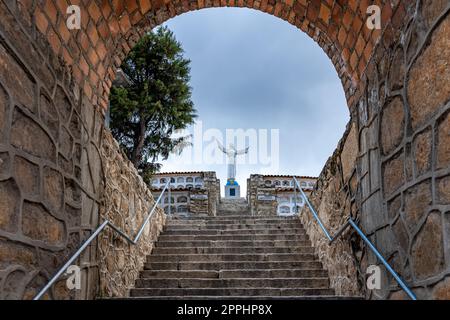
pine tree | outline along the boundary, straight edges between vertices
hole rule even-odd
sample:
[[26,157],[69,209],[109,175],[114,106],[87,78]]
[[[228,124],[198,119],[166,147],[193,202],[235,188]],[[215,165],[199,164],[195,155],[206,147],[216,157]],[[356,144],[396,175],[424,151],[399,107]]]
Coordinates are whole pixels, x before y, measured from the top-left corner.
[[139,171],[145,181],[149,182],[151,175],[161,169],[161,164],[156,162],[160,159],[166,160],[172,152],[179,152],[188,144],[189,136],[173,138],[173,134],[179,130],[185,129],[188,125],[193,124],[196,117],[196,111],[191,99],[190,74],[190,60],[184,58],[184,52],[181,45],[167,27],[162,27],[148,33],[135,45],[121,67],[130,83],[112,87],[110,98],[111,131],[131,161]]

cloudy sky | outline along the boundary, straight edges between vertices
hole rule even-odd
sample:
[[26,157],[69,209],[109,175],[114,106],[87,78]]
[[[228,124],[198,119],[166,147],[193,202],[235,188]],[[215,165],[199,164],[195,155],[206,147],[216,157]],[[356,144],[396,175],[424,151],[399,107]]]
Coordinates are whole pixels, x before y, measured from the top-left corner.
[[237,179],[241,186],[241,195],[245,196],[246,180],[251,173],[293,174],[317,176],[334,150],[345,129],[349,116],[341,83],[331,62],[318,45],[300,30],[280,19],[254,10],[239,8],[214,8],[187,13],[169,20],[167,24],[185,50],[185,56],[191,60],[191,85],[193,89],[193,100],[198,112],[198,125],[188,130],[193,135],[193,148],[186,149],[181,156],[171,156],[163,165],[162,171],[198,171],[209,170],[216,171],[223,185],[226,180],[225,156],[219,153],[213,138],[217,138],[227,145],[231,142],[226,140],[226,130],[243,129],[254,136],[245,140],[245,145],[250,147],[252,154],[241,157],[237,170]]

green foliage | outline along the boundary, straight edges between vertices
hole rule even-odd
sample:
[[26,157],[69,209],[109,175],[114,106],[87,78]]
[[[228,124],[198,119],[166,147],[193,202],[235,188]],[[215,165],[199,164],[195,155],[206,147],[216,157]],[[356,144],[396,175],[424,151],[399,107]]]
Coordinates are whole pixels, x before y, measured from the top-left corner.
[[172,152],[179,152],[187,143],[189,137],[173,138],[173,134],[178,130],[185,129],[188,125],[193,124],[196,117],[196,111],[191,99],[190,76],[190,60],[184,58],[181,45],[167,27],[161,27],[156,30],[146,34],[132,50],[121,67],[131,83],[112,87],[110,98],[111,108],[111,131],[127,155],[147,182],[152,174],[160,169],[161,164],[157,163],[158,159],[166,160]]

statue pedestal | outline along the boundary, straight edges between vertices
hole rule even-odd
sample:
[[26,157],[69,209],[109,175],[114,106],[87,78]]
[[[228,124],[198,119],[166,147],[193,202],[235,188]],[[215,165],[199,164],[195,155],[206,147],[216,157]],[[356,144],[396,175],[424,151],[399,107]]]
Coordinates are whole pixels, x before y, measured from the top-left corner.
[[236,181],[232,180],[228,180],[226,185],[225,186],[225,198],[228,199],[235,199],[240,198],[240,187]]

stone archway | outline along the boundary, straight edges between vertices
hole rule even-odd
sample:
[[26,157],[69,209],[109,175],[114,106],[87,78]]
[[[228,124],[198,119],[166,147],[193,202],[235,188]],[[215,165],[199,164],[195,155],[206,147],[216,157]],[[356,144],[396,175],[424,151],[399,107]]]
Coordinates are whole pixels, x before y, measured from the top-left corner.
[[[228,1],[221,0],[211,1],[171,1],[129,0],[125,1],[92,1],[87,5],[81,7],[82,27],[79,32],[69,32],[65,26],[67,4],[45,0],[43,5],[32,6],[28,5],[23,8],[29,17],[34,17],[37,29],[48,41],[53,51],[63,59],[72,69],[74,79],[82,88],[88,99],[106,108],[111,81],[115,78],[115,71],[125,56],[146,30],[150,29],[177,15],[204,8],[221,7],[241,7],[252,8],[278,17],[290,23],[306,33],[318,43],[332,61],[341,79],[348,99],[352,96],[356,88],[382,32],[378,30],[371,30],[365,26],[369,1],[331,1],[327,0],[315,1],[306,0]],[[401,3],[392,8],[390,3],[380,4],[383,14],[383,23],[389,22],[397,11],[396,18],[400,24],[406,13],[406,7]]]
[[[98,224],[103,183],[100,151],[104,113],[115,71],[127,53],[145,31],[177,15],[200,8],[229,6],[253,8],[286,20],[311,36],[331,59],[343,84],[352,118],[346,134],[322,173],[314,201],[326,211],[327,192],[335,192],[336,216],[350,211],[360,217],[362,226],[399,271],[422,297],[441,297],[449,285],[449,233],[450,209],[449,92],[450,75],[448,34],[450,21],[448,1],[290,0],[237,1],[233,0],[197,1],[103,0],[91,1],[81,8],[81,29],[69,31],[66,26],[67,6],[80,1],[28,0],[2,1],[0,6],[0,204],[7,209],[0,220],[0,293],[4,296],[29,297],[64,260],[66,255]],[[375,3],[381,8],[382,30],[370,30],[365,27],[367,6]],[[362,269],[376,260],[362,251],[356,263]],[[87,288],[80,296],[93,296],[96,277],[88,277]],[[377,293],[379,297],[398,297],[394,288]],[[87,258],[86,273],[97,268],[96,263]]]

